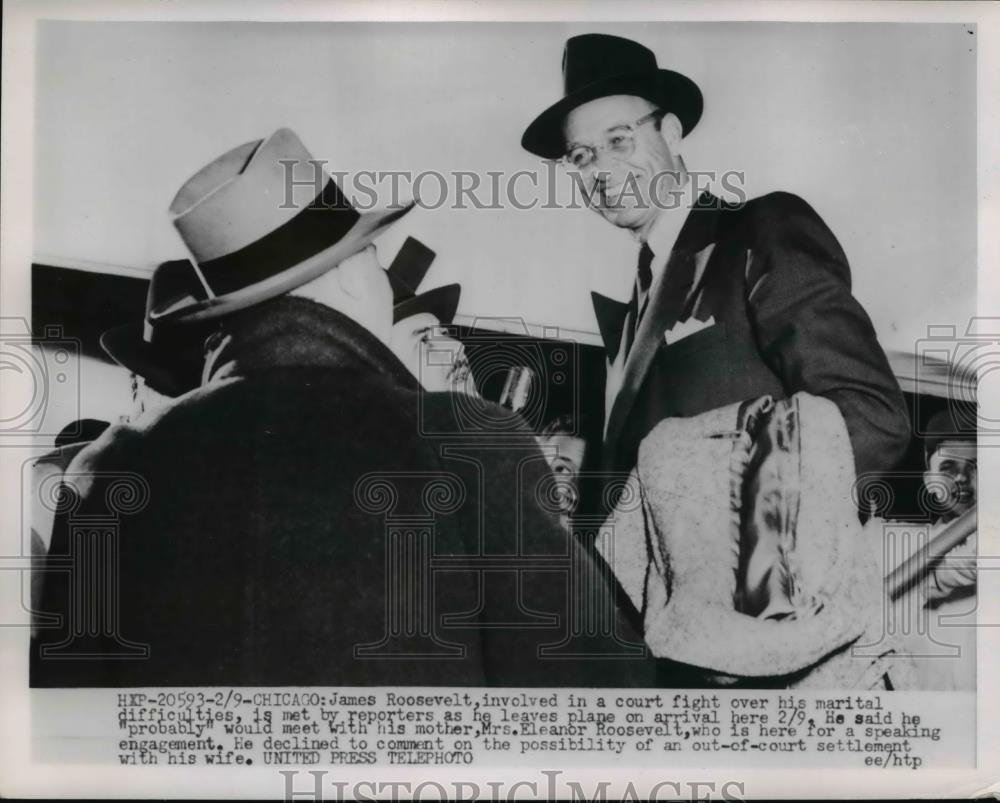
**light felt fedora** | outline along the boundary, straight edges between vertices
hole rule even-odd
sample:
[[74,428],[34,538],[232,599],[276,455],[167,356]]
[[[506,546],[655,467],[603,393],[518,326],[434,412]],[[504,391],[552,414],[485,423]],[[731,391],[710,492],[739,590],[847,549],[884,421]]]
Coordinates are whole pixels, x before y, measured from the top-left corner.
[[245,143],[220,156],[190,178],[177,193],[170,206],[170,216],[192,258],[205,298],[190,295],[151,310],[150,321],[196,323],[215,319],[287,293],[329,271],[345,259],[365,248],[389,225],[412,209],[413,202],[401,207],[362,213],[357,211],[319,161],[314,159],[294,132],[283,127],[265,139]]
[[521,142],[523,148],[543,158],[559,159],[564,153],[563,122],[570,111],[587,102],[611,95],[632,95],[644,98],[664,112],[676,114],[681,123],[683,136],[687,135],[699,121],[703,108],[702,93],[694,82],[680,73],[660,68],[652,51],[640,44],[625,38],[603,34],[585,34],[568,39],[563,54],[564,97],[540,114],[525,130]]

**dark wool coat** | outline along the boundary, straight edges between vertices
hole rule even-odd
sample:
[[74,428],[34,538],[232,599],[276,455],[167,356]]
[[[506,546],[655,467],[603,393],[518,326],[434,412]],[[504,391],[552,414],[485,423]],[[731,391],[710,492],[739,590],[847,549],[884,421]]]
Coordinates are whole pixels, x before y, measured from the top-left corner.
[[[283,299],[237,317],[224,330],[233,339],[220,350],[211,381],[145,422],[113,427],[74,460],[65,479],[74,492],[56,520],[42,610],[63,615],[67,626],[46,628],[33,648],[32,684],[36,686],[137,685],[655,685],[655,663],[645,659],[640,637],[614,605],[614,582],[546,508],[548,468],[524,421],[491,404],[448,393],[425,394],[394,355],[371,334],[344,316],[303,299]],[[117,578],[97,592],[82,567],[95,557],[117,568]],[[102,607],[96,613],[79,607],[81,588]],[[97,554],[97,542],[113,548]]]
[[[706,193],[688,215],[667,263],[667,273],[692,260],[704,270],[684,305],[679,306],[661,293],[651,296],[625,367],[623,383],[610,411],[602,459],[604,470],[627,471],[634,467],[640,442],[663,418],[692,416],[727,405],[768,395],[780,400],[802,390],[834,400],[846,422],[858,474],[890,470],[907,450],[911,430],[904,399],[866,312],[851,294],[851,278],[846,256],[829,228],[807,203],[793,194],[773,193],[733,207]],[[622,305],[595,294],[595,308],[605,342],[618,344],[624,317]],[[663,333],[692,317],[715,324],[668,343]]]

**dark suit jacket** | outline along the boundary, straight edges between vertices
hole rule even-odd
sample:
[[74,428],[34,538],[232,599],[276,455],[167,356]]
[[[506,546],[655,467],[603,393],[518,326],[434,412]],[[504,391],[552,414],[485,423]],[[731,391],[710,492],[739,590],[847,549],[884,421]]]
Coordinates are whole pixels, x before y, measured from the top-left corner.
[[[79,497],[57,521],[50,555],[54,570],[95,551],[80,542],[101,526],[113,533],[120,579],[96,599],[114,609],[114,623],[93,637],[48,629],[33,650],[33,686],[141,685],[655,685],[654,666],[641,648],[624,648],[605,638],[567,640],[584,598],[607,614],[624,643],[642,644],[609,597],[612,586],[577,542],[562,532],[553,513],[539,507],[537,488],[549,475],[545,460],[523,422],[495,405],[480,406],[455,394],[423,394],[403,365],[377,339],[349,320],[323,308],[309,312],[318,330],[313,344],[283,342],[288,325],[257,339],[266,355],[241,355],[242,368],[181,398],[161,415],[141,425],[115,426],[78,457],[66,475]],[[68,571],[48,571],[42,609],[80,622]],[[112,656],[98,661],[74,658],[87,650]],[[586,644],[603,659],[573,657]],[[556,649],[539,658],[545,644]]]
[[[693,260],[705,269],[679,319],[714,317],[715,325],[667,345],[663,333],[677,322],[664,298],[651,296],[625,370],[624,383],[612,407],[602,459],[605,470],[628,471],[635,463],[639,443],[658,421],[671,416],[689,417],[734,402],[769,394],[781,399],[801,390],[834,400],[846,420],[858,473],[889,470],[904,455],[911,433],[904,400],[867,314],[852,295],[850,272],[844,253],[828,227],[807,203],[791,193],[772,193],[734,208],[706,193],[688,215],[668,262],[668,272],[678,260]],[[595,295],[595,305],[606,343],[613,339],[618,321],[610,321],[608,300]]]

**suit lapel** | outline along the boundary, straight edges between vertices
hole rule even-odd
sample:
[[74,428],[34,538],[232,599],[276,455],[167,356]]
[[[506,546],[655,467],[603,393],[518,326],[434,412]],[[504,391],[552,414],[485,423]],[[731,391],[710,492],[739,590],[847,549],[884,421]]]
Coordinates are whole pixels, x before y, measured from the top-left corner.
[[595,315],[609,362],[614,362],[622,342],[622,337],[630,304],[623,303],[595,292],[591,292]]
[[[624,367],[622,384],[613,403],[607,423],[604,453],[605,466],[614,461],[618,440],[644,381],[653,363],[665,330],[673,326],[690,311],[704,287],[708,262],[714,249],[720,211],[727,207],[712,195],[705,193],[688,216],[672,251],[663,277],[640,323],[632,350]],[[670,298],[670,283],[666,280],[672,271],[684,272],[693,269],[700,278],[685,302]]]
[[[658,350],[664,330],[673,326],[677,322],[683,304],[673,297],[667,282],[663,281],[659,286],[639,324],[634,344],[625,364],[622,385],[613,403],[607,431],[607,445],[613,450],[625,420],[631,410],[638,392]],[[686,272],[693,268],[694,256],[688,252],[675,249],[669,258],[664,279],[673,271]]]

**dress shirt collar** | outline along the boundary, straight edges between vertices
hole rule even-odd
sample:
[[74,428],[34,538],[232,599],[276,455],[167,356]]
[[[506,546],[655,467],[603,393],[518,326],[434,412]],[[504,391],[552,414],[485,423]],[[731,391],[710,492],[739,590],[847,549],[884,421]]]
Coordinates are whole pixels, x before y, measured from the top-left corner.
[[[678,191],[683,193],[683,200],[675,206],[659,210],[657,217],[650,230],[646,242],[654,254],[650,267],[652,275],[650,291],[657,285],[681,230],[696,199],[690,197],[689,187],[687,183]],[[636,289],[642,302],[646,294],[641,293],[636,278]]]

